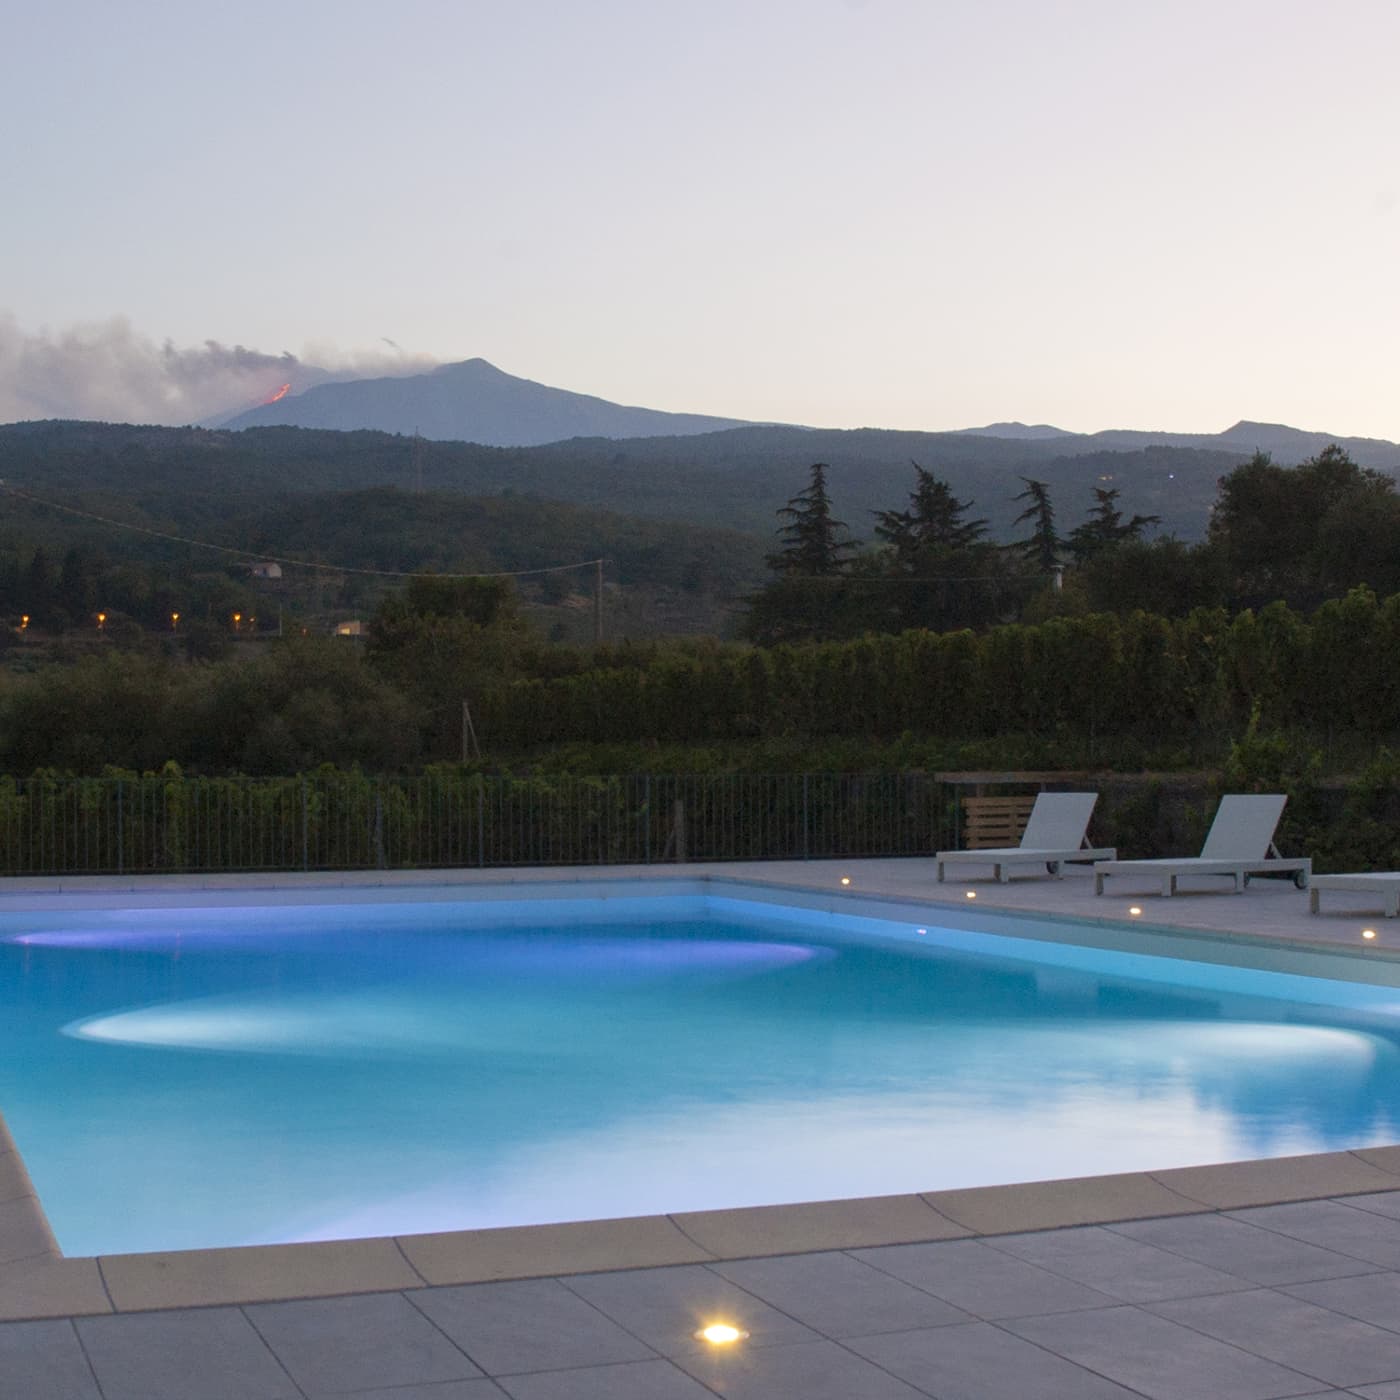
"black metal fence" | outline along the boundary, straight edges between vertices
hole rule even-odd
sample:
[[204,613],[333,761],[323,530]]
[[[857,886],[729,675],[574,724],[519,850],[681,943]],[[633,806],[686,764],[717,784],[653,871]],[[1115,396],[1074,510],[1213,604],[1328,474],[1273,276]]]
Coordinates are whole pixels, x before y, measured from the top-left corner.
[[373,777],[352,773],[321,773],[285,778],[201,778],[167,774],[92,778],[0,779],[0,875],[121,874],[223,871],[487,867],[913,855],[952,845],[956,821],[954,788],[921,774],[656,775],[512,777],[443,773],[412,777]]

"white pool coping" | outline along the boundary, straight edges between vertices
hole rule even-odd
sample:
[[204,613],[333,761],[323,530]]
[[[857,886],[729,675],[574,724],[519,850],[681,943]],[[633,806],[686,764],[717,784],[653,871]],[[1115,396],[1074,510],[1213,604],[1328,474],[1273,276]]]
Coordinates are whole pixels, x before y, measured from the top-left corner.
[[[311,1243],[88,1257],[63,1257],[22,1160],[0,1117],[0,1321],[276,1300],[960,1238],[1228,1209],[1400,1189],[1400,1146],[982,1188],[607,1220]],[[1254,881],[1244,895],[1229,894],[1208,880],[1168,901],[1147,893],[1094,897],[1088,872],[1072,871],[1066,878],[936,883],[932,858],[584,868],[0,880],[0,912],[50,908],[212,904],[231,891],[258,902],[345,897],[372,888],[391,897],[508,899],[559,896],[568,885],[588,886],[591,896],[613,882],[628,897],[656,893],[739,893],[744,898],[883,917],[943,906],[979,923],[982,910],[1077,923],[1077,942],[1294,972],[1304,960],[1317,975],[1400,986],[1400,936],[1391,924],[1354,912],[1308,913],[1308,896],[1285,882]]]

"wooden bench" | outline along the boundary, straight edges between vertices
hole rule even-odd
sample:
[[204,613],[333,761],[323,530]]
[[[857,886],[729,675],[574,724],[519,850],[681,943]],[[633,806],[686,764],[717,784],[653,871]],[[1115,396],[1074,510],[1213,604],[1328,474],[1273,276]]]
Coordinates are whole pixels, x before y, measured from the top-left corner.
[[1034,794],[1014,796],[968,796],[963,798],[964,826],[961,845],[964,850],[995,849],[1017,846],[1020,841],[1035,802]]

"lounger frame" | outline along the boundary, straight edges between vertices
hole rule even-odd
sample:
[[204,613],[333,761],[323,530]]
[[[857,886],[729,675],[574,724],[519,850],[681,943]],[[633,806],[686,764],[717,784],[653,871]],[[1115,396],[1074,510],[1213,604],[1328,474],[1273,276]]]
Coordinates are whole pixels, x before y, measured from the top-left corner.
[[[1060,878],[1065,863],[1111,860],[1117,855],[1115,847],[1095,848],[1088,846],[1087,827],[1098,795],[1094,793],[1042,793],[1038,795],[1020,846],[963,850],[940,851],[935,854],[937,882],[943,883],[948,864],[991,866],[997,883],[1008,883],[1012,868],[1044,865],[1051,876]],[[1047,838],[1053,841],[1058,836],[1059,844],[1043,844]],[[1076,832],[1079,844],[1071,844]],[[1042,844],[1027,844],[1039,840]]]
[[1390,918],[1400,917],[1400,872],[1373,872],[1321,875],[1312,878],[1310,893],[1310,912],[1315,915],[1320,913],[1320,895],[1323,890],[1348,891],[1379,895],[1382,903],[1383,917]]
[[1299,889],[1307,889],[1311,876],[1311,858],[1281,858],[1272,839],[1287,799],[1283,794],[1227,794],[1221,800],[1199,857],[1099,861],[1095,866],[1095,893],[1102,896],[1107,875],[1136,875],[1158,879],[1163,898],[1176,894],[1180,878],[1188,876],[1231,877],[1235,893],[1243,891],[1252,875],[1290,874]]

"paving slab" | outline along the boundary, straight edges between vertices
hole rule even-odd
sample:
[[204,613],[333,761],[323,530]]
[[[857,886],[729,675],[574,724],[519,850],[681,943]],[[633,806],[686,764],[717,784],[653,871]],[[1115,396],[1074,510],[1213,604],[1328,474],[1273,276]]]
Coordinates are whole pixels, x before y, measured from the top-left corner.
[[1323,1388],[1316,1379],[1140,1309],[1125,1307],[1020,1320],[1001,1324],[1026,1339],[1155,1400],[1272,1400],[1305,1395]]
[[817,1333],[701,1265],[584,1275],[564,1280],[566,1286],[663,1355],[678,1357],[704,1350],[708,1344],[696,1339],[696,1331],[713,1323],[726,1323],[750,1333],[743,1349],[816,1339]]
[[79,1319],[75,1325],[105,1400],[299,1400],[299,1390],[242,1312],[232,1308],[210,1308]]
[[845,1345],[938,1400],[1064,1400],[1137,1400],[1139,1395],[1077,1364],[992,1324],[976,1323],[932,1330],[916,1330],[848,1340]]
[[36,1321],[0,1324],[0,1395],[20,1400],[103,1400],[92,1371],[72,1324],[67,1321]]
[[[495,1381],[480,1379],[355,1391],[349,1400],[505,1400],[506,1394]],[[341,1395],[312,1392],[307,1400],[343,1400]]]
[[925,1400],[928,1392],[914,1388],[883,1368],[828,1340],[755,1349],[739,1348],[680,1357],[675,1363],[727,1400],[867,1400]]
[[1229,1212],[1232,1218],[1387,1268],[1400,1268],[1400,1221],[1389,1220],[1371,1211],[1332,1199],[1261,1207]]
[[973,1239],[932,1244],[913,1244],[854,1252],[855,1258],[933,1295],[980,1319],[993,1319],[1108,1306],[1118,1299]]
[[1393,1191],[1364,1195],[1349,1195],[1346,1199],[1345,1204],[1354,1208],[1371,1212],[1393,1220],[1400,1220],[1400,1192]]
[[498,1384],[514,1400],[713,1400],[714,1392],[700,1384],[667,1359],[503,1377]]
[[1320,1306],[1268,1289],[1219,1297],[1181,1299],[1146,1306],[1146,1310],[1292,1368],[1329,1385],[1341,1387],[1400,1380],[1400,1335],[1355,1319],[1342,1318]]
[[308,1393],[326,1394],[481,1377],[483,1372],[399,1293],[381,1293],[347,1297],[264,1304],[246,1307],[243,1312],[293,1379]]
[[1372,1323],[1400,1334],[1400,1273],[1380,1272],[1350,1278],[1327,1280],[1288,1285],[1280,1290],[1291,1296],[1309,1301],[1333,1312]]
[[1107,1229],[1260,1285],[1276,1285],[1372,1273],[1376,1265],[1218,1214],[1210,1214],[1114,1224]]
[[1082,1227],[1065,1230],[995,1238],[989,1246],[1088,1286],[1122,1302],[1158,1301],[1170,1298],[1241,1291],[1251,1287],[1248,1281],[1102,1227]]
[[833,1252],[740,1261],[710,1266],[713,1271],[828,1338],[922,1327],[933,1327],[970,1320],[964,1311],[849,1255]]
[[555,1279],[544,1279],[419,1290],[405,1295],[416,1308],[490,1375],[572,1368],[655,1358],[655,1353],[634,1335]]

